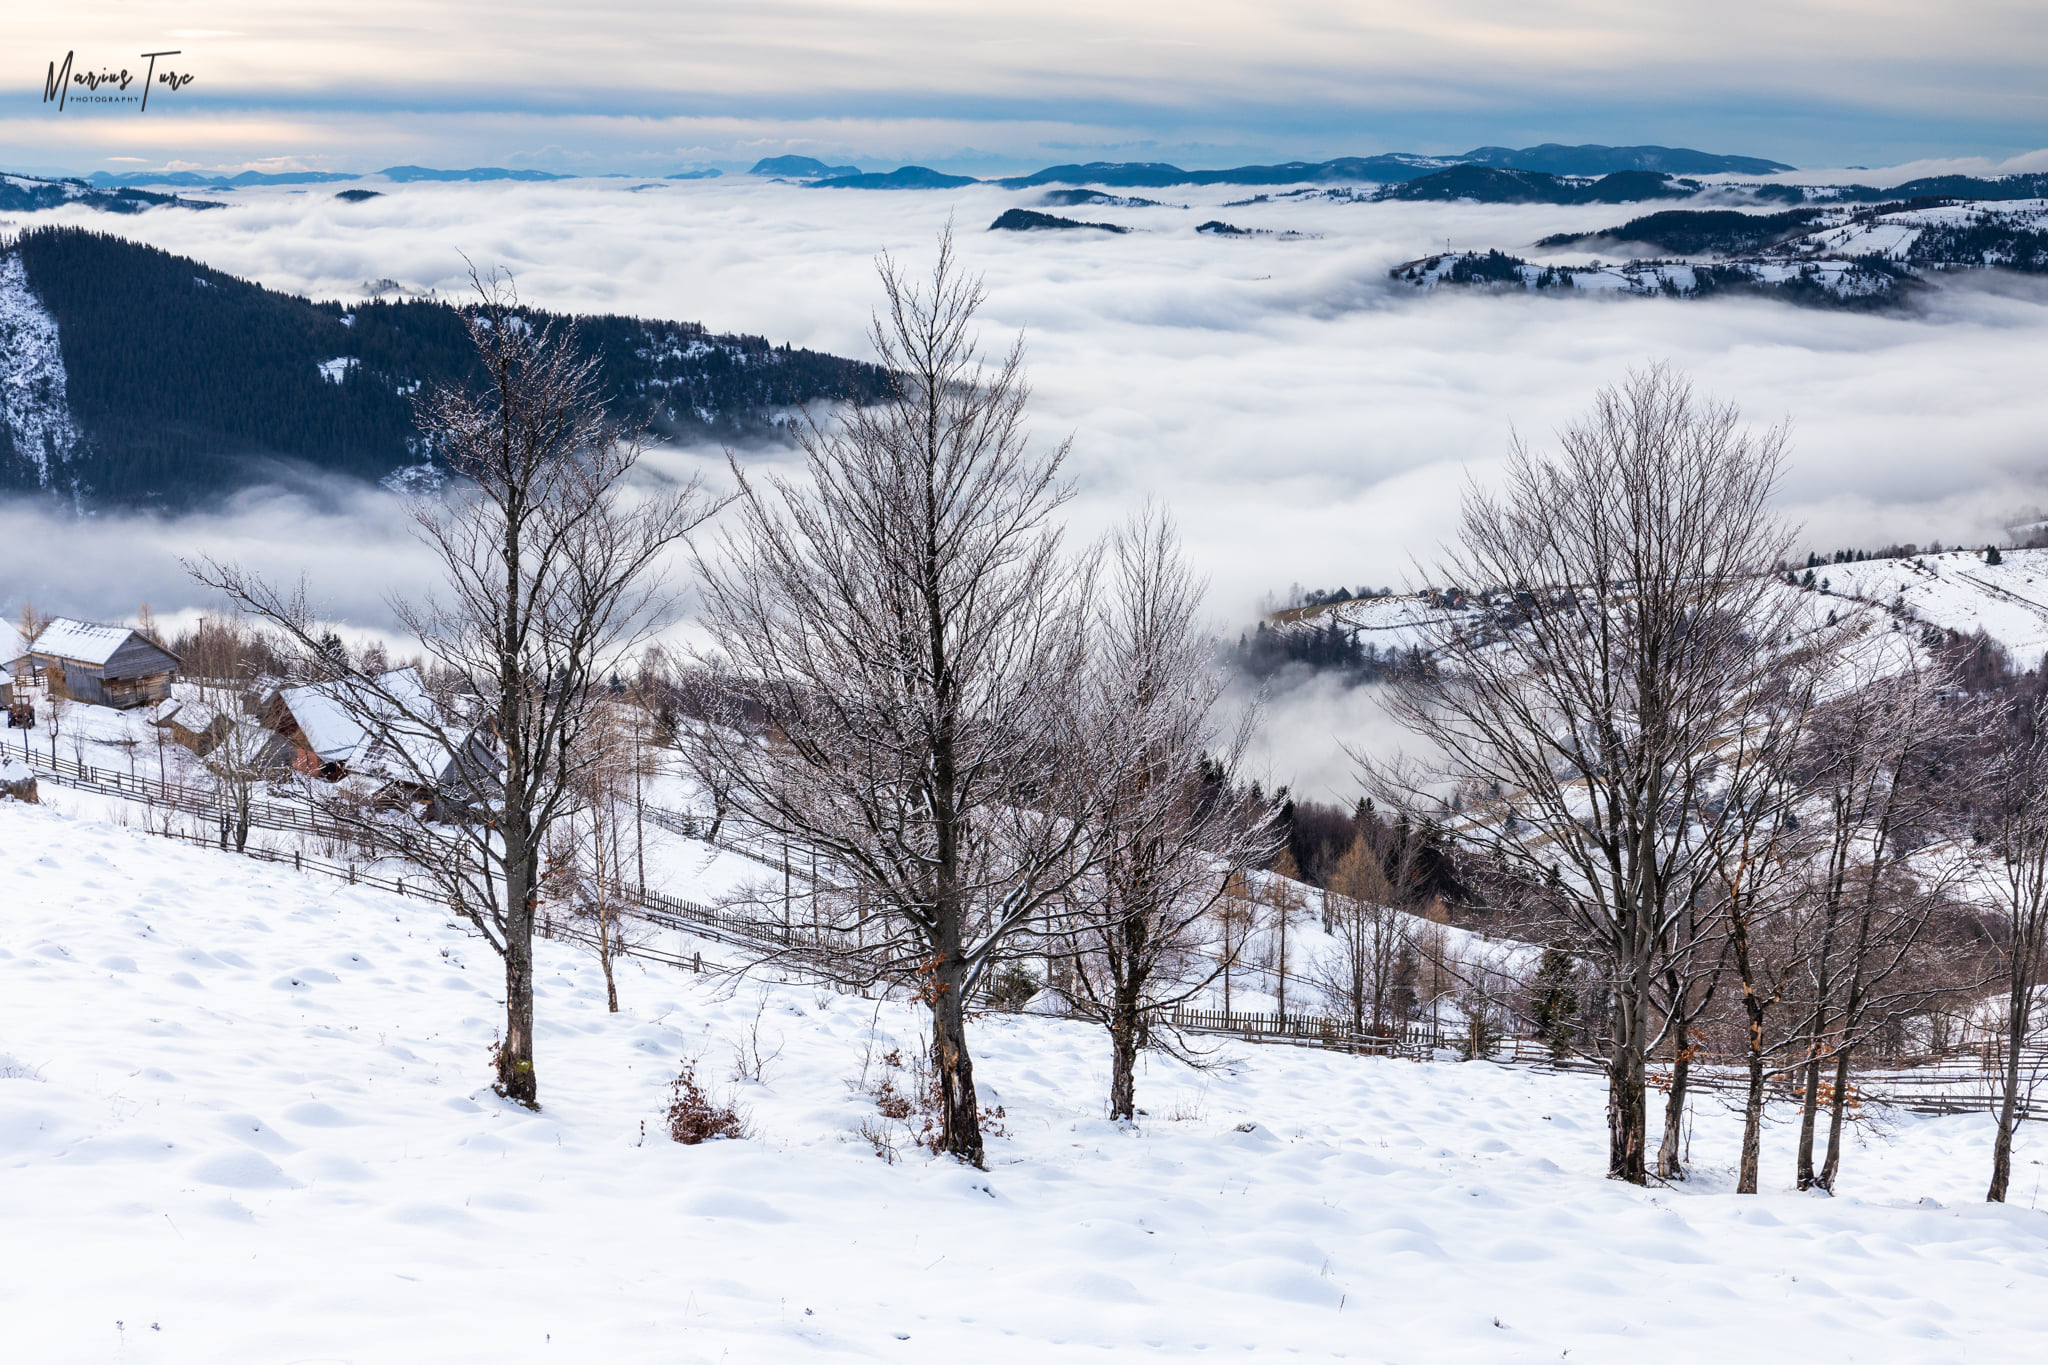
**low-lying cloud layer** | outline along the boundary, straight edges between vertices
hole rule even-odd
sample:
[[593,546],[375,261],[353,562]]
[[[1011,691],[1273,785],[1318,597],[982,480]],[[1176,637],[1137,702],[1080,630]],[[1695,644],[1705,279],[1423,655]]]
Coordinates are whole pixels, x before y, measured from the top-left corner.
[[[982,187],[940,194],[828,191],[729,179],[709,182],[582,181],[550,185],[404,185],[356,206],[321,192],[243,191],[226,211],[154,212],[119,221],[74,210],[39,216],[132,235],[277,288],[343,298],[382,277],[459,295],[469,260],[513,269],[525,297],[545,307],[675,317],[861,357],[878,251],[922,268],[949,219],[969,267],[987,276],[986,340],[1027,332],[1037,429],[1048,443],[1073,433],[1074,532],[1090,537],[1151,497],[1170,505],[1212,584],[1215,614],[1233,632],[1265,593],[1288,586],[1401,585],[1449,531],[1462,486],[1492,477],[1515,429],[1539,444],[1630,367],[1665,358],[1761,423],[1790,419],[1793,455],[1781,502],[1814,546],[1992,539],[2017,508],[2042,502],[2043,369],[2048,363],[2048,295],[2036,280],[1951,280],[1915,315],[1879,316],[1801,309],[1770,301],[1677,301],[1421,294],[1387,280],[1389,267],[1449,244],[1519,250],[1548,233],[1599,228],[1633,214],[1624,208],[1286,202],[1223,207],[1246,190],[1158,191],[1171,207],[1089,210],[1132,233],[987,233],[984,225],[1028,197]],[[393,501],[366,493],[314,501],[258,494],[214,515],[169,522],[112,515],[66,522],[17,506],[0,515],[0,600],[32,596],[48,609],[118,613],[146,596],[161,610],[200,600],[174,570],[176,555],[222,554],[309,577],[338,612],[375,622],[380,591],[418,572]],[[1212,217],[1277,235],[1223,239],[1192,230]]]

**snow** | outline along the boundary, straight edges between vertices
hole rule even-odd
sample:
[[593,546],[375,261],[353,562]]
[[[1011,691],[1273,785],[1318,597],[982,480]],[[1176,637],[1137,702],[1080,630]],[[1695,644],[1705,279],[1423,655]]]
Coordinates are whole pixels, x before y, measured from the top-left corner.
[[[1825,580],[1828,589],[1804,594],[1803,615],[1811,629],[1832,610],[1845,617],[1854,612],[1866,613],[1880,626],[1896,607],[1903,622],[1931,625],[1970,636],[1980,629],[2007,649],[2020,668],[2034,667],[2048,649],[2048,549],[2002,550],[2002,564],[1986,565],[1981,551],[1959,551],[1815,566],[1816,587]],[[1345,601],[1302,611],[1279,629],[1317,628],[1333,619],[1357,631],[1359,640],[1385,650],[1428,645],[1433,631],[1430,622],[1447,610],[1424,593]]]
[[92,665],[104,665],[135,632],[130,627],[106,625],[58,617],[49,622],[37,636],[33,646],[35,653]]
[[0,425],[5,425],[17,456],[36,467],[36,486],[49,487],[52,477],[51,460],[68,461],[81,438],[70,417],[64,366],[56,321],[30,289],[20,252],[0,253]]
[[1985,564],[1982,551],[1954,551],[1902,559],[1877,559],[1815,567],[1816,582],[1825,577],[1833,595],[1853,598],[1882,607],[1901,603],[1910,618],[1969,635],[1980,629],[2004,646],[2022,669],[2036,665],[2048,647],[2048,550],[2003,550],[2000,565]]
[[395,755],[385,752],[381,738],[371,738],[345,702],[345,683],[318,683],[285,689],[281,696],[309,748],[325,763],[341,763],[357,769],[376,768],[403,779],[441,772],[451,756],[430,728],[439,722],[439,711],[414,669],[408,667],[387,671],[377,679],[384,694],[375,696],[366,688],[354,706],[392,717],[388,738],[395,740],[404,752]]
[[[2017,1205],[1984,1207],[1989,1120],[1886,1115],[1856,1130],[1837,1200],[1789,1194],[1786,1116],[1766,1132],[1764,1196],[1730,1194],[1736,1121],[1713,1105],[1698,1111],[1690,1145],[1700,1176],[1684,1188],[1645,1191],[1604,1181],[1603,1095],[1597,1079],[1488,1065],[1416,1064],[1290,1048],[1243,1049],[1206,1075],[1155,1058],[1140,1078],[1141,1121],[1128,1128],[1098,1118],[1108,1063],[1100,1031],[1060,1020],[988,1016],[973,1026],[984,1101],[1007,1111],[985,1173],[914,1155],[887,1165],[851,1129],[876,1111],[850,1084],[877,1052],[918,1043],[916,1010],[793,984],[748,984],[627,962],[621,1015],[607,1015],[595,963],[552,942],[538,950],[540,1114],[505,1106],[483,1086],[501,979],[491,953],[424,904],[177,844],[53,809],[5,806],[0,814],[0,1204],[7,1208],[8,1355],[22,1360],[1062,1360],[1304,1357],[1384,1361],[1699,1360],[1762,1347],[1765,1358],[1878,1361],[2029,1358],[2048,1319],[2036,1131],[2022,1130]],[[666,1085],[685,1056],[723,1091],[732,1048],[758,1012],[771,1061],[761,1082],[734,1085],[758,1130],[754,1140],[680,1148],[662,1136]]]
[[28,655],[28,643],[12,623],[0,618],[0,670],[5,670]]
[[316,363],[324,382],[339,384],[344,382],[347,376],[357,368],[358,361],[351,357],[338,357]]

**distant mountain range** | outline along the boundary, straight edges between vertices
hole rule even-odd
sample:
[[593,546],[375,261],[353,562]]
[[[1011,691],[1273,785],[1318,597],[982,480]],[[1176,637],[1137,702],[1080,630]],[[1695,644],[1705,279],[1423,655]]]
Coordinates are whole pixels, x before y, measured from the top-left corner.
[[857,166],[849,165],[834,166],[814,158],[798,155],[785,155],[758,160],[749,170],[749,174],[760,176],[774,176],[805,179],[857,175],[861,173]]
[[[1630,171],[1673,175],[1736,174],[1765,175],[1796,168],[1760,158],[1718,155],[1684,148],[1544,145],[1522,149],[1483,146],[1461,156],[1427,156],[1400,153],[1194,171],[1159,162],[1067,164],[989,182],[1011,190],[1053,185],[1095,185],[1118,188],[1161,188],[1185,185],[1267,185],[1344,182],[1386,184],[1405,183],[1452,167],[1469,165],[1563,176],[1601,176]],[[949,188],[974,182],[971,177],[949,176],[922,166],[906,166],[884,175],[854,171],[834,174],[821,170],[768,173],[804,175],[819,187],[876,189],[899,188]]]
[[[1394,184],[1460,164],[1578,176],[1599,176],[1628,170],[1683,175],[1726,173],[1764,175],[1795,168],[1762,158],[1720,155],[1682,148],[1544,144],[1528,148],[1480,147],[1459,156],[1428,156],[1400,153],[1193,171],[1166,163],[1089,163],[1052,166],[1028,175],[983,180],[912,165],[887,172],[869,172],[800,155],[769,157],[753,163],[749,174],[805,180],[841,188],[949,188],[976,183],[994,183],[1011,190],[1057,184],[1155,188],[1182,185],[1265,185],[1336,182]],[[369,173],[245,171],[231,176],[187,171],[94,172],[77,180],[95,188],[163,186],[214,190],[273,185],[310,185],[362,179],[371,174],[393,181],[550,181],[574,177],[553,172],[486,167],[446,170],[404,164]],[[668,175],[672,179],[710,178],[716,170],[689,170]]]
[[1591,203],[1627,203],[1650,199],[1690,197],[1704,188],[1698,180],[1682,179],[1668,173],[1634,169],[1608,173],[1593,181],[1543,172],[1469,164],[1447,168],[1384,188],[1377,197],[1383,199],[1417,201],[1473,200],[1478,202],[1574,204]]
[[[77,228],[30,229],[0,253],[0,490],[56,493],[80,504],[176,507],[303,467],[371,481],[429,460],[414,421],[414,397],[438,384],[475,382],[481,377],[455,308],[429,297],[344,305],[279,293],[152,247]],[[699,324],[609,315],[562,317],[530,311],[535,323],[560,322],[600,364],[600,384],[614,418],[648,422],[659,433],[731,439],[774,434],[779,414],[801,403],[880,394],[885,376],[871,365],[742,335],[712,334]]]
[[32,212],[77,202],[106,212],[135,213],[153,207],[166,206],[201,209],[224,207],[219,201],[187,199],[175,194],[165,194],[128,186],[113,188],[92,186],[78,180],[55,180],[19,175],[0,173],[0,212]]

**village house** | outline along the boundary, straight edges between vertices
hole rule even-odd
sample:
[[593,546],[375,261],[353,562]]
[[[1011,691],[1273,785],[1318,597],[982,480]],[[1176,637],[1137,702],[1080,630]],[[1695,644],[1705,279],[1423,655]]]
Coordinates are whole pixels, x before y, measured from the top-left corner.
[[452,819],[457,809],[487,802],[499,768],[495,747],[485,730],[465,730],[446,720],[414,669],[407,667],[380,674],[374,687],[345,680],[278,689],[262,707],[261,724],[278,738],[266,761],[331,783],[358,776],[379,783],[376,799],[397,804],[430,800]]
[[133,628],[59,618],[47,624],[29,647],[32,666],[43,677],[53,698],[67,698],[75,702],[127,709],[169,698],[180,659]]
[[18,630],[10,623],[0,619],[0,709],[9,712],[9,725],[18,723],[13,711],[16,705],[15,684],[18,675],[25,678],[31,666],[27,642]]
[[212,753],[233,729],[233,720],[203,702],[191,700],[173,700],[160,708],[150,720],[150,724],[165,732],[172,742],[202,758]]

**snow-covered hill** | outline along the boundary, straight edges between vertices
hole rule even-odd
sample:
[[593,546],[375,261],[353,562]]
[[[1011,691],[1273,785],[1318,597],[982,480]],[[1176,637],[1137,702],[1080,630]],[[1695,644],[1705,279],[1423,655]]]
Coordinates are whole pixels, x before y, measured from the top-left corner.
[[[1851,305],[1890,302],[1905,297],[1932,273],[1993,268],[2040,274],[2048,265],[2048,199],[1877,206],[1844,205],[1793,215],[1811,220],[1761,250],[1696,250],[1688,245],[1654,259],[1588,260],[1583,251],[1532,261],[1497,250],[1446,252],[1403,264],[1393,276],[1419,288],[1466,285],[1512,290],[1581,291],[1691,298],[1738,291],[1781,295],[1804,301]],[[1590,244],[1609,256],[1669,239],[1627,234],[1646,223],[1728,219],[1728,211],[1666,211],[1617,230],[1619,241],[1594,232],[1547,239],[1538,246]]]
[[[986,1173],[917,1157],[886,1165],[854,1130],[876,1111],[853,1083],[920,1037],[913,1006],[628,964],[622,1014],[607,1015],[596,964],[556,944],[540,945],[541,1114],[505,1106],[481,1084],[499,1008],[495,959],[429,907],[69,815],[0,802],[0,1187],[7,1358],[28,1361],[639,1361],[1217,1359],[1684,1361],[1713,1359],[2022,1360],[2037,1347],[2048,1290],[2036,1133],[2023,1131],[2015,1205],[1981,1206],[1989,1120],[1878,1115],[1855,1135],[1838,1200],[1785,1194],[1790,1148],[1781,1126],[1766,1132],[1766,1195],[1727,1194],[1736,1124],[1712,1103],[1697,1112],[1690,1149],[1700,1177],[1680,1190],[1640,1190],[1604,1181],[1603,1093],[1596,1078],[1247,1047],[1208,1074],[1155,1060],[1141,1078],[1142,1121],[1126,1129],[1098,1119],[1107,1066],[1099,1033],[1065,1021],[990,1016],[975,1024],[984,1102],[1006,1111]],[[719,1083],[756,1018],[769,1062],[762,1081],[734,1086],[758,1129],[753,1140],[682,1148],[661,1133],[668,1082],[686,1056]]]
[[[1803,595],[1810,615],[1867,613],[1874,626],[1887,629],[1893,620],[1903,629],[1927,626],[1968,636],[1980,630],[2005,648],[2021,668],[2035,666],[2048,648],[2048,549],[2003,550],[2001,564],[1987,564],[1981,551],[1954,551],[1815,566],[1812,589],[1787,585],[1784,591]],[[1281,614],[1279,629],[1312,629],[1336,620],[1381,651],[1404,650],[1426,642],[1425,624],[1448,614],[1477,618],[1487,604],[1473,595],[1447,600],[1441,593],[1426,592],[1346,601]]]
[[29,287],[23,262],[19,254],[0,252],[0,432],[6,439],[0,447],[0,480],[38,488],[49,488],[56,468],[69,460],[81,440],[69,408],[66,377],[56,321]]

